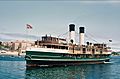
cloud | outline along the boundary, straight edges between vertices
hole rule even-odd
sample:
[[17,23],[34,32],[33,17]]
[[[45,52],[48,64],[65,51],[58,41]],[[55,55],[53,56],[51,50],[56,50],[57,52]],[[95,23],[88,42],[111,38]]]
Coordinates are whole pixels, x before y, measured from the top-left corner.
[[40,37],[33,35],[29,35],[16,33],[0,33],[0,41],[6,41],[19,40],[28,40],[26,39],[33,41],[31,40],[36,40],[40,38]]

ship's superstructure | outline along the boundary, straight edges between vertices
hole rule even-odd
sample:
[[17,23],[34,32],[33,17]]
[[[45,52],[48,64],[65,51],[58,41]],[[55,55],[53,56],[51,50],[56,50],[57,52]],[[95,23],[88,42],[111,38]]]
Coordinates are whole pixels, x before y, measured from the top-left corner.
[[39,40],[35,41],[35,44],[38,46],[33,48],[29,48],[26,50],[26,54],[25,59],[26,57],[27,66],[41,66],[46,65],[50,66],[59,65],[75,65],[86,64],[103,63],[110,60],[110,54],[111,56],[110,47],[106,47],[108,46],[105,44],[94,43],[86,42],[86,44],[84,44],[84,31],[85,33],[84,27],[80,27],[79,30],[79,44],[76,44],[75,37],[75,26],[74,24],[70,24],[69,27],[69,42],[66,41],[66,39],[54,37],[46,35],[42,37],[42,40]]

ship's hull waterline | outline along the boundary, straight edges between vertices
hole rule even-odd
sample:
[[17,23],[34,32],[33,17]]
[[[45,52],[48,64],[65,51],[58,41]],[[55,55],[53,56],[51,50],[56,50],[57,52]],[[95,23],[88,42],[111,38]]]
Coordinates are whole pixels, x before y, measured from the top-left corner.
[[25,66],[36,66],[34,67],[39,66],[67,66],[72,65],[70,66],[75,65],[88,64],[103,64],[104,62],[109,60],[110,59],[96,60],[91,60],[87,61],[85,58],[85,60],[81,61],[83,60],[79,61],[52,61],[38,60],[28,60],[26,63],[28,64]]

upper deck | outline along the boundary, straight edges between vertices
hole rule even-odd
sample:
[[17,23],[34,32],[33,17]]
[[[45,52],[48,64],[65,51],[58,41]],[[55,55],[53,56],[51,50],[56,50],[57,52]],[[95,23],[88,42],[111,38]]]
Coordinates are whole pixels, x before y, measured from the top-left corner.
[[37,47],[42,48],[48,48],[53,50],[54,48],[54,50],[59,49],[61,49],[61,53],[62,51],[63,50],[67,50],[69,53],[74,54],[111,54],[110,47],[106,47],[108,46],[105,44],[100,44],[98,43],[94,44],[87,42],[87,44],[85,45],[78,45],[70,43],[68,44],[66,40],[67,39],[58,38],[49,36],[45,35],[47,36],[44,36],[43,35],[42,40],[38,41],[39,40],[35,41],[35,45],[36,43]]

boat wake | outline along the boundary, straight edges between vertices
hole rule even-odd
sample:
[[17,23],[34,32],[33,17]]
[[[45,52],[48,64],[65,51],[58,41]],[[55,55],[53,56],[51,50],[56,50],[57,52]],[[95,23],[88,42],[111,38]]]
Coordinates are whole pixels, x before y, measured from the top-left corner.
[[104,62],[104,64],[112,64],[114,62]]

